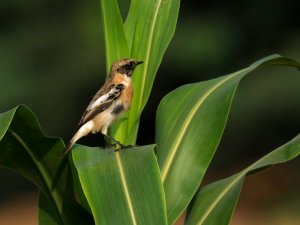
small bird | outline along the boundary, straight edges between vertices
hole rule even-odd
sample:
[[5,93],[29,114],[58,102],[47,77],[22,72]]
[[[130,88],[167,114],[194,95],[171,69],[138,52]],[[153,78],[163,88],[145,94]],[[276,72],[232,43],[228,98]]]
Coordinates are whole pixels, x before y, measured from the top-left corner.
[[107,138],[115,142],[120,143],[107,135],[107,130],[111,124],[125,112],[130,108],[133,95],[132,75],[137,65],[143,63],[142,61],[138,61],[134,59],[122,59],[113,63],[111,67],[109,75],[105,83],[95,95],[89,104],[84,113],[78,125],[77,131],[65,149],[65,154],[69,152],[69,151],[76,141],[90,133],[96,133],[100,132]]

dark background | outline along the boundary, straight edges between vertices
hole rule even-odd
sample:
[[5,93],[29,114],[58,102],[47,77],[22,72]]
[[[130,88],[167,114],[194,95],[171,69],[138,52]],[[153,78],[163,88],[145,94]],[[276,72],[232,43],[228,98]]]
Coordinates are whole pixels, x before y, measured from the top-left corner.
[[[62,137],[66,142],[70,138],[85,108],[93,95],[103,83],[105,78],[105,55],[99,1],[59,1],[39,0],[13,1],[0,0],[0,112],[6,111],[21,103],[28,105],[36,114],[46,135]],[[201,81],[224,75],[238,70],[265,56],[276,53],[300,60],[299,8],[296,1],[288,0],[270,0],[262,1],[248,0],[240,1],[234,0],[221,3],[217,1],[186,1],[182,0],[177,29],[158,72],[150,99],[142,115],[140,134],[138,138],[138,145],[154,143],[155,115],[158,104],[164,95],[183,84]],[[206,182],[224,177],[240,170],[271,150],[284,143],[300,133],[300,74],[296,69],[277,68],[275,69],[263,69],[248,76],[241,82],[236,95],[221,144],[206,177]],[[300,191],[299,158],[286,165],[278,166],[264,174],[248,179],[233,222],[238,224],[239,215],[243,215],[241,224],[261,224],[276,224],[284,219],[284,224],[299,224],[300,218],[295,209],[300,206]],[[24,193],[36,193],[36,188],[26,180],[11,172],[1,168],[0,173],[0,203],[7,204],[14,199],[18,202]],[[82,140],[84,144],[97,145],[96,136]],[[125,16],[128,1],[119,1]],[[0,224],[5,215],[0,212]]]

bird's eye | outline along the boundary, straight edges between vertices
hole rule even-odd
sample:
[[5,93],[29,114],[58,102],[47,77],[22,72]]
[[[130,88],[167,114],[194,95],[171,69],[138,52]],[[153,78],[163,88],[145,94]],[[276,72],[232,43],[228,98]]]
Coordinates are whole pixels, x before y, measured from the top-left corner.
[[134,69],[134,63],[132,61],[128,63],[124,66],[126,70],[130,70]]
[[132,61],[130,62],[126,65],[126,68],[131,69],[135,68],[134,67],[134,63]]

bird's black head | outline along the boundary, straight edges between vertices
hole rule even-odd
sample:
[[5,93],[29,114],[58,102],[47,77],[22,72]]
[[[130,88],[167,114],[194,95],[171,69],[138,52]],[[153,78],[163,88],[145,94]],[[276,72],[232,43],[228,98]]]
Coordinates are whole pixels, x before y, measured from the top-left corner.
[[112,71],[115,70],[115,72],[123,74],[129,76],[127,77],[131,77],[133,72],[137,65],[138,65],[144,62],[140,61],[138,61],[134,59],[123,59],[116,61],[112,66]]

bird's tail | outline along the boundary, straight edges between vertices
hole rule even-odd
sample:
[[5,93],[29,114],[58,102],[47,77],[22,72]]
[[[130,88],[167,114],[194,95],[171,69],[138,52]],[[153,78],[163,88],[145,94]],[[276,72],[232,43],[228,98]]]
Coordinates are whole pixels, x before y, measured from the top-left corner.
[[75,143],[78,140],[82,137],[87,135],[91,130],[90,125],[92,124],[86,124],[84,125],[78,129],[74,136],[72,138],[69,143],[66,147],[64,151],[64,155],[65,155],[70,151],[72,147]]
[[69,142],[67,146],[65,147],[64,152],[64,156],[68,154],[68,153],[71,149],[75,143],[80,137],[80,133],[79,131],[81,130],[78,130],[74,135],[70,141]]
[[88,132],[85,131],[85,133],[83,133],[82,129],[79,129],[74,135],[67,146],[66,147],[64,151],[64,156],[68,154],[68,153],[71,149],[75,143],[79,139],[87,134]]
[[71,149],[75,142],[73,137],[65,148],[64,151],[63,156],[67,155],[68,153]]

